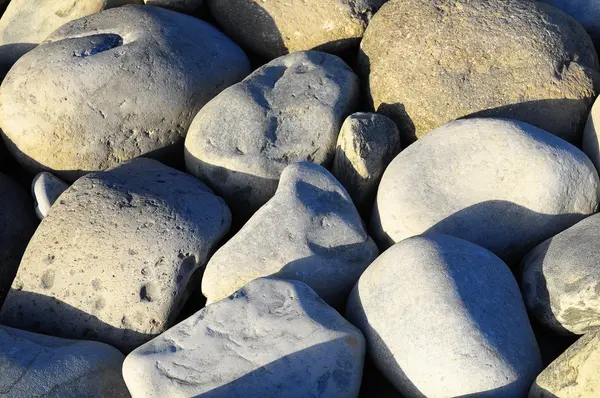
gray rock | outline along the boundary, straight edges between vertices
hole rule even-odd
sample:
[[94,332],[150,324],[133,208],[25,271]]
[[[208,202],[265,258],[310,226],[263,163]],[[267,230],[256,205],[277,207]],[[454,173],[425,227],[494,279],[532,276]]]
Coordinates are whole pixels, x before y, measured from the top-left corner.
[[596,0],[539,0],[560,9],[571,16],[584,26],[585,29],[597,46],[600,44],[600,3]]
[[123,375],[133,397],[166,397],[170,396],[272,398],[297,398],[314,397],[349,398],[358,396],[365,354],[364,339],[361,333],[318,297],[308,286],[299,282],[260,278],[249,283],[229,298],[210,305],[153,340],[140,347],[127,356],[123,368]]
[[597,170],[600,170],[600,101],[596,101],[593,106],[586,123],[583,135],[582,144],[582,149],[587,156],[588,156],[595,166]]
[[202,293],[212,302],[225,298],[255,278],[272,275],[284,279],[300,280],[310,286],[329,304],[338,307],[344,304],[349,293],[361,274],[377,256],[378,250],[374,242],[368,237],[358,213],[346,191],[331,174],[320,166],[310,163],[298,163],[287,167],[283,173],[275,196],[252,217],[237,234],[216,252],[207,265],[202,282]]
[[124,358],[123,354],[113,347],[98,342],[70,340],[32,333],[0,325],[0,395],[4,397],[42,397],[46,398],[121,397],[130,397],[121,374],[121,369]]
[[466,1],[444,0],[389,0],[376,14],[366,30],[358,60],[360,73],[375,110],[393,118],[400,129],[404,146],[434,129],[453,120],[467,116],[512,118],[526,122],[575,143],[580,142],[582,129],[596,93],[600,78],[597,56],[592,42],[582,26],[558,9],[536,1],[508,0]]
[[600,249],[597,243],[597,238],[600,234],[600,215],[597,214],[587,218],[537,246],[522,261],[522,293],[529,311],[535,315],[542,324],[564,334],[582,334],[600,326]]
[[176,11],[190,13],[196,11],[204,5],[204,0],[144,0],[144,3],[148,5],[162,7],[174,10]]
[[240,48],[223,34],[210,25],[196,18],[157,7],[129,5],[112,9],[70,22],[53,33],[44,43],[21,58],[10,71],[0,87],[0,123],[7,145],[18,161],[32,172],[53,171],[60,179],[73,180],[87,172],[106,169],[143,154],[173,163],[182,163],[181,144],[191,121],[202,106],[226,87],[241,80],[249,71],[249,61]]
[[261,67],[240,83],[225,90],[202,109],[193,121],[185,141],[186,163],[189,171],[205,181],[230,205],[235,216],[247,219],[274,194],[281,173],[287,165],[301,161],[311,161],[325,166],[333,160],[337,137],[344,118],[353,111],[357,104],[359,93],[358,78],[346,64],[336,56],[313,51],[295,53],[277,59]]
[[364,214],[371,210],[378,185],[386,167],[400,151],[400,138],[398,128],[392,120],[382,115],[371,113],[356,113],[349,116],[342,126],[338,140],[333,166],[332,173],[348,191],[358,209]]
[[467,241],[444,235],[425,235],[402,240],[384,253],[363,273],[348,301],[347,318],[362,330],[367,341],[367,350],[371,358],[386,377],[406,397],[443,397],[471,396],[518,397],[525,395],[542,366],[539,350],[516,282],[509,268],[497,257],[490,252]]
[[193,177],[165,166],[153,160],[140,158],[108,171],[90,174],[77,180],[60,198],[35,233],[26,251],[11,289],[0,312],[0,322],[7,325],[61,337],[96,340],[108,343],[124,351],[133,349],[169,328],[195,285],[199,270],[205,265],[208,257],[230,226],[230,213],[222,199],[218,198],[203,184]]
[[600,182],[596,170],[583,152],[559,138],[523,122],[498,119],[470,119],[450,123],[435,130],[400,153],[387,168],[380,184],[372,221],[373,233],[384,246],[421,233],[440,233],[459,237],[485,247],[513,265],[536,245],[597,211],[600,192]]
[[42,172],[35,176],[32,182],[32,187],[31,189],[34,200],[35,212],[40,220],[44,218],[54,203],[58,198],[69,186],[69,185],[50,173],[46,172]]

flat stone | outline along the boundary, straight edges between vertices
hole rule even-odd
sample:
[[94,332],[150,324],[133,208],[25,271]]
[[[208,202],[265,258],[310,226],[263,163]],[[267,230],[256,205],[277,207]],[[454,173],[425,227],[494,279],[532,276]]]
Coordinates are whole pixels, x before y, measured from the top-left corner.
[[35,212],[40,220],[44,218],[54,203],[58,198],[69,186],[69,185],[50,173],[46,172],[42,172],[35,176],[32,182],[32,194],[34,198]]

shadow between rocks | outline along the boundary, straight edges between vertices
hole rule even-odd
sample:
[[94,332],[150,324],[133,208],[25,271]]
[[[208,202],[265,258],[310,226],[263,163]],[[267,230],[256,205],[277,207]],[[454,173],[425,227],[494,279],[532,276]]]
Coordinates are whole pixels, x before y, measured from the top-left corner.
[[18,60],[21,57],[25,54],[30,51],[38,45],[37,43],[12,43],[10,44],[0,45],[0,79],[3,80],[6,75],[12,67]]

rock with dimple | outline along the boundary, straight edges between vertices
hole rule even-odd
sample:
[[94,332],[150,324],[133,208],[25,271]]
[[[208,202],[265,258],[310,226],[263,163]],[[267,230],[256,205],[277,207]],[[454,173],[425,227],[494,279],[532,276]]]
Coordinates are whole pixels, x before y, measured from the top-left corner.
[[0,394],[4,397],[34,397],[55,398],[106,397],[125,398],[130,396],[121,374],[121,370],[124,358],[123,354],[113,347],[98,342],[70,340],[33,333],[0,325]]
[[261,67],[241,82],[225,90],[202,109],[193,121],[185,141],[186,164],[189,171],[209,184],[230,205],[235,216],[247,219],[274,194],[281,173],[286,166],[294,162],[309,161],[324,165],[329,164],[333,159],[338,134],[345,117],[351,113],[357,105],[359,94],[358,78],[346,64],[336,56],[313,51],[291,54],[277,59]]
[[560,333],[571,334],[569,333],[582,334],[600,326],[600,249],[596,241],[600,233],[600,215],[596,214],[585,219],[566,230],[535,247],[524,259],[522,265],[522,287],[523,295],[529,311],[535,315],[540,322]]
[[259,278],[249,283],[230,297],[206,307],[194,315],[129,354],[125,360],[123,370],[125,381],[133,397],[158,397],[181,396],[192,397],[300,398],[311,397],[349,398],[358,396],[365,354],[364,339],[361,333],[324,302],[305,284],[295,281],[285,281],[266,278]]
[[275,196],[252,217],[237,234],[216,252],[207,265],[202,282],[202,293],[212,302],[225,298],[255,278],[266,276],[274,276],[284,279],[300,280],[310,286],[327,302],[337,308],[343,305],[349,293],[361,274],[377,256],[379,250],[364,229],[361,219],[348,194],[329,172],[320,166],[310,163],[298,163],[287,167],[283,173]]
[[81,178],[62,194],[40,225],[28,246],[11,289],[0,312],[0,322],[10,326],[62,337],[103,341],[125,351],[133,349],[169,328],[195,285],[201,269],[219,241],[228,230],[230,223],[230,213],[224,201],[216,196],[202,183],[193,177],[165,166],[154,160],[140,158],[108,171],[90,174]]
[[509,268],[494,254],[472,243],[447,235],[424,235],[403,240],[384,252],[363,274],[351,294],[346,313],[348,319],[362,330],[367,342],[367,352],[384,375],[406,397],[443,397],[473,396],[520,397],[526,394],[542,365],[539,351],[518,286]]
[[44,218],[54,203],[58,198],[69,186],[68,184],[48,172],[42,172],[35,176],[32,182],[32,194],[34,198],[35,212],[40,220]]
[[447,122],[468,116],[512,118],[529,123],[575,143],[579,142],[583,125],[596,94],[596,87],[600,80],[598,59],[592,42],[582,26],[558,9],[537,1],[507,0],[437,0],[389,0],[376,14],[366,30],[359,55],[359,69],[374,108],[393,119],[399,127],[405,145]]
[[386,167],[400,151],[400,138],[398,128],[392,120],[382,115],[371,113],[359,113],[350,115],[342,126],[338,140],[333,166],[332,173],[348,191],[358,209],[365,213],[370,210],[380,180]]
[[576,398],[597,397],[600,390],[600,380],[598,376],[600,367],[600,328],[583,336],[545,369],[536,379],[529,393],[529,398]]
[[196,18],[158,7],[128,5],[105,11],[67,23],[57,30],[42,44],[22,57],[9,72],[0,88],[0,126],[9,149],[19,162],[32,172],[53,171],[60,179],[73,180],[87,172],[107,169],[127,160],[144,155],[167,161],[172,164],[182,163],[181,146],[190,123],[201,107],[225,88],[241,80],[249,71],[249,61],[241,49],[227,37],[210,25]]
[[538,244],[597,211],[600,195],[600,182],[597,173],[589,159],[577,148],[555,136],[523,122],[500,119],[475,119],[451,122],[433,131],[400,153],[388,166],[380,183],[372,220],[373,235],[385,246],[425,232],[453,235],[485,247],[513,265],[519,262],[525,254]]
[[539,0],[560,9],[571,16],[579,22],[586,30],[596,45],[596,46],[600,45],[600,25],[599,21],[600,17],[600,3],[596,0]]

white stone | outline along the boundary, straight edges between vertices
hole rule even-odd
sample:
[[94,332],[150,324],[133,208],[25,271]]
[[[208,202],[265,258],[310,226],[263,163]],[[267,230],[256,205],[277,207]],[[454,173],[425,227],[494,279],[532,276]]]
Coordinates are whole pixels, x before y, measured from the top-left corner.
[[54,203],[58,198],[69,186],[69,185],[50,173],[46,172],[42,172],[35,176],[33,180],[31,189],[34,200],[35,211],[37,216],[41,220],[45,217]]

